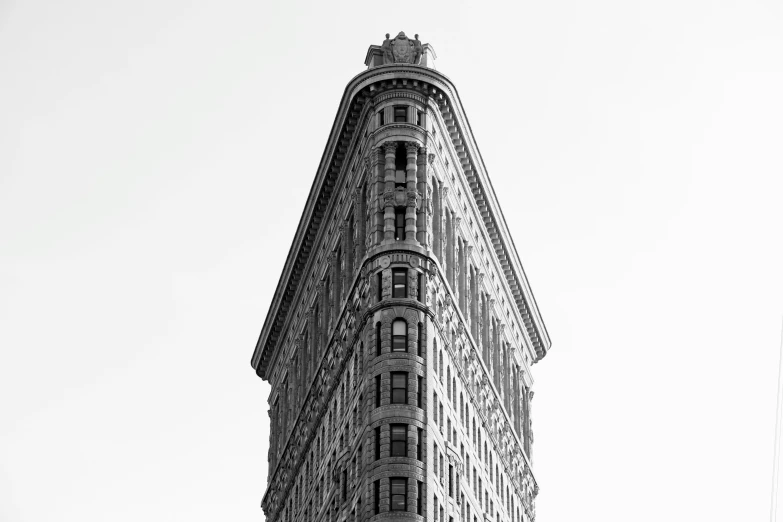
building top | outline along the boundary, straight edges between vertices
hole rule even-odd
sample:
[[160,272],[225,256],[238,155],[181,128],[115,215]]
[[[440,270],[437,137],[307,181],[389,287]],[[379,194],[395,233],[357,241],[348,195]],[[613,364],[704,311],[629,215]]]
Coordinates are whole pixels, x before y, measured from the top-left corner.
[[522,321],[523,328],[536,354],[535,362],[545,356],[550,346],[550,341],[517,252],[455,87],[444,74],[434,69],[435,50],[428,44],[421,44],[417,37],[411,39],[401,32],[393,39],[387,38],[381,46],[370,45],[365,62],[367,69],[352,79],[346,87],[294,238],[250,363],[259,376],[266,379],[268,366],[285,331],[294,298],[300,291],[304,273],[318,240],[324,232],[323,223],[345,164],[358,140],[357,121],[366,117],[376,95],[386,90],[404,88],[413,89],[428,98],[449,127],[449,139],[458,152],[461,170],[467,178],[493,248]]
[[392,40],[388,32],[382,45],[370,45],[365,60],[368,69],[384,65],[399,65],[403,64],[418,65],[434,69],[436,56],[434,49],[430,44],[422,44],[419,39],[419,35],[415,34],[413,39],[408,38],[404,32],[401,32]]

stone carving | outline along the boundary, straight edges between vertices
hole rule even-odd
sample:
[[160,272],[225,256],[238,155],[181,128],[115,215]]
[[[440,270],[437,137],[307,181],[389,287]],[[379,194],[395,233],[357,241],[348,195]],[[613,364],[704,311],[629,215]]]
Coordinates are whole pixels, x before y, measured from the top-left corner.
[[419,35],[415,34],[413,39],[414,55],[413,63],[419,65],[423,52],[423,47],[419,39]]
[[415,63],[414,60],[416,56],[414,41],[411,40],[401,31],[390,44],[393,57],[394,63]]
[[391,207],[395,206],[396,195],[395,191],[390,190],[386,190],[383,194],[384,207]]
[[383,64],[390,64],[394,63],[394,59],[392,51],[392,43],[390,39],[390,35],[388,32],[384,41],[381,47],[383,54]]
[[421,198],[420,194],[417,190],[413,189],[407,191],[407,197],[406,206],[412,208],[418,209]]

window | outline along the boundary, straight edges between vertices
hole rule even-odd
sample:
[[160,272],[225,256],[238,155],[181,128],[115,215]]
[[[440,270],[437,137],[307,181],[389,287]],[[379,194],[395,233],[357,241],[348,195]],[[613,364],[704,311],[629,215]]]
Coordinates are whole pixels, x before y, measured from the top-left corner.
[[407,404],[407,386],[408,374],[404,372],[391,372],[392,389],[391,402],[393,404]]
[[417,515],[423,515],[423,481],[417,481]]
[[407,269],[392,269],[392,298],[407,298]]
[[392,352],[407,352],[407,325],[405,321],[401,319],[395,319],[392,324]]
[[423,457],[422,453],[423,449],[423,429],[421,428],[417,428],[417,460],[423,462]]
[[395,188],[401,188],[406,189],[406,171],[404,165],[403,168],[397,169],[395,172]]
[[381,404],[381,376],[379,375],[375,377],[375,399],[376,407],[379,407]]
[[375,340],[376,344],[376,356],[380,356],[382,352],[381,341],[381,323],[377,321],[376,326],[375,336],[376,338]]
[[380,513],[380,480],[375,480],[374,483],[374,512],[376,515]]
[[423,277],[421,273],[417,274],[417,297],[419,302],[423,303],[425,302],[425,298],[423,284]]
[[423,397],[424,393],[423,386],[423,377],[418,375],[417,380],[417,385],[418,383],[417,390],[417,404],[418,408],[423,408]]
[[390,511],[405,511],[407,508],[407,478],[390,478],[391,492]]
[[379,120],[379,126],[383,126],[385,124],[384,117],[384,111],[383,109],[378,112]]
[[449,464],[448,469],[448,492],[449,496],[453,498],[454,497],[454,493],[453,482],[454,482],[453,477],[454,472],[453,465]]
[[381,427],[376,427],[374,431],[375,433],[375,460],[379,460],[381,457]]
[[391,432],[391,457],[407,457],[407,425],[403,424],[393,424],[390,426]]
[[394,123],[401,122],[407,122],[407,106],[394,106]]
[[423,116],[423,115],[422,111],[416,111],[416,125],[418,126],[422,126]]
[[380,271],[375,277],[377,285],[378,290],[378,294],[377,296],[379,304],[383,298],[383,275]]
[[395,209],[395,240],[405,240],[405,208],[399,207]]
[[418,322],[417,341],[417,355],[420,357],[424,357],[423,338],[423,324]]

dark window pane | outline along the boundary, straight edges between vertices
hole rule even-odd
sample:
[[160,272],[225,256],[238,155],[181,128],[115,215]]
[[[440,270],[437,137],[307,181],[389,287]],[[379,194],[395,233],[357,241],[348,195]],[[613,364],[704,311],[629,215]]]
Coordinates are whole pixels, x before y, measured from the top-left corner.
[[390,401],[394,404],[403,404],[406,402],[405,397],[405,390],[395,389],[392,392],[392,401]]
[[407,122],[407,107],[403,106],[399,106],[394,108],[394,122]]
[[406,336],[393,336],[392,341],[392,352],[406,352]]

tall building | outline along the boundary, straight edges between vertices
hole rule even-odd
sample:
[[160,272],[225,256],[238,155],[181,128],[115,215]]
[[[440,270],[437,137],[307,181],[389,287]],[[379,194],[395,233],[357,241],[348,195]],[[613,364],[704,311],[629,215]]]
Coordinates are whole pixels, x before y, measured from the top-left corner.
[[434,67],[434,48],[401,34],[369,48],[365,62],[368,68],[348,83],[295,236],[251,361],[257,375],[271,383],[269,480],[262,504],[268,522],[423,520],[442,522],[525,522],[535,520],[534,501],[538,488],[532,469],[531,366],[546,355],[550,342],[454,85]]

